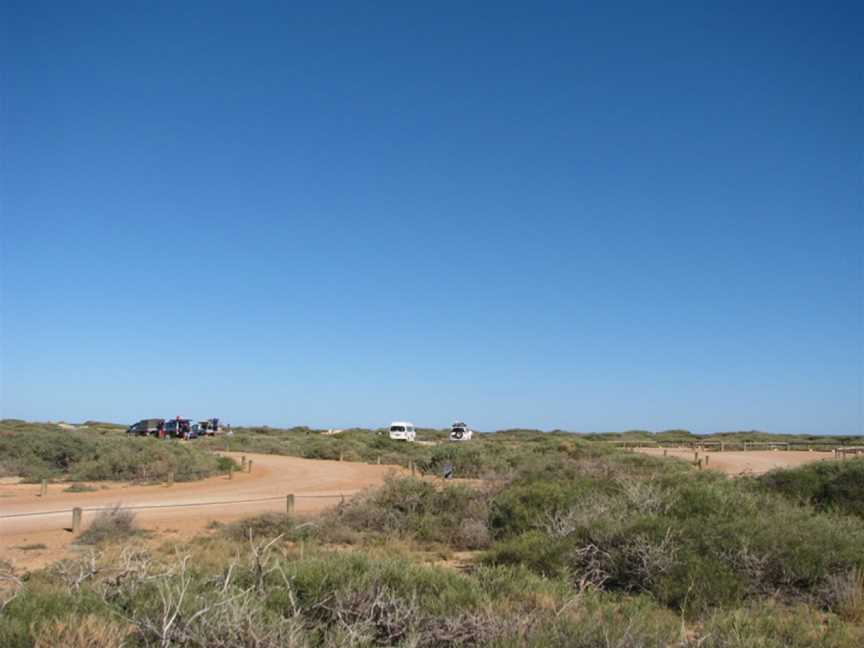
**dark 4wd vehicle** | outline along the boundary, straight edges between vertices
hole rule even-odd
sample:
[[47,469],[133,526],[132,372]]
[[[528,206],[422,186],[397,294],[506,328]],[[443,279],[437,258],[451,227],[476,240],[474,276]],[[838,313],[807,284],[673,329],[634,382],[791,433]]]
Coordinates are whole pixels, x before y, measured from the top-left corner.
[[167,421],[164,428],[166,437],[185,438],[190,438],[192,435],[192,425],[190,419],[183,419],[178,417],[178,418]]
[[146,436],[153,435],[158,437],[164,428],[165,420],[163,419],[143,419],[130,426],[127,430],[127,434]]

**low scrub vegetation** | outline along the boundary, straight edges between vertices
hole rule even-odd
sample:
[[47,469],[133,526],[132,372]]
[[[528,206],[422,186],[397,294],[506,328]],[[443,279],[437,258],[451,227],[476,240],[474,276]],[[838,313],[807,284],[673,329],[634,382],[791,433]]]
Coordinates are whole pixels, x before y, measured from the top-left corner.
[[787,470],[776,470],[759,477],[758,482],[765,490],[782,494],[791,500],[810,505],[821,511],[833,511],[851,514],[864,518],[864,458],[842,461],[819,462]]
[[835,614],[800,603],[783,603],[764,599],[713,610],[691,625],[683,624],[680,615],[645,594],[622,594],[587,585],[575,589],[567,578],[546,578],[519,566],[479,566],[467,574],[376,551],[331,552],[320,548],[293,549],[278,545],[279,537],[230,545],[218,539],[191,544],[180,551],[155,554],[133,546],[114,556],[92,554],[32,575],[0,613],[0,644],[12,648],[30,646],[186,646],[334,648],[344,646],[538,646],[592,648],[699,647],[854,648],[864,639],[861,630]]
[[790,444],[794,447],[828,450],[839,445],[864,445],[864,437],[852,435],[829,435],[783,434],[771,433],[755,430],[747,430],[701,434],[695,434],[685,429],[671,429],[657,432],[642,430],[630,430],[622,432],[592,433],[579,435],[583,438],[591,440],[643,445],[676,444],[698,444],[706,442],[723,442],[730,446],[740,448],[746,443]]
[[462,485],[438,485],[415,478],[390,478],[382,487],[342,505],[324,516],[315,524],[303,528],[301,537],[311,537],[328,543],[368,544],[397,539],[414,541],[421,544],[438,544],[449,548],[470,550],[487,548],[490,543],[488,527],[488,497],[474,488]]
[[562,446],[573,453],[586,457],[600,456],[614,453],[614,448],[605,444],[588,442],[567,433],[544,433],[537,431],[506,431],[476,436],[470,443],[423,443],[446,440],[446,432],[427,430],[418,433],[419,444],[390,439],[382,430],[347,430],[331,436],[306,428],[277,429],[266,428],[234,428],[233,436],[201,439],[198,443],[201,447],[293,456],[311,459],[358,461],[407,466],[412,462],[421,473],[429,475],[442,475],[445,468],[452,469],[454,476],[465,478],[496,478],[511,473],[521,466]]
[[621,483],[617,491],[583,490],[582,497],[552,508],[540,506],[531,508],[532,497],[507,494],[503,502],[522,522],[498,529],[500,541],[485,559],[492,564],[522,564],[548,576],[565,576],[576,582],[587,580],[602,588],[616,591],[649,593],[666,607],[701,613],[715,606],[728,606],[760,596],[778,596],[786,600],[810,600],[818,597],[835,575],[864,566],[864,526],[857,520],[821,513],[794,505],[778,497],[748,493],[735,483],[721,477],[698,475],[682,484],[661,482]]
[[[468,444],[394,445],[394,462],[412,461],[428,474],[448,463],[472,480],[450,481],[423,476],[394,478],[312,520],[270,513],[219,526],[192,540],[148,547],[114,520],[93,553],[20,578],[7,566],[9,588],[0,589],[0,645],[293,647],[326,648],[349,646],[553,646],[585,648],[859,648],[864,642],[864,521],[855,507],[860,462],[825,463],[758,478],[735,480],[679,462],[618,451],[606,445],[563,435],[510,430]],[[297,430],[280,433],[249,430],[229,443],[271,444],[285,454],[361,457],[392,450],[390,439],[352,430],[342,439]]]
[[225,526],[219,525],[213,528],[221,528],[226,536],[235,540],[242,541],[268,537],[287,536],[295,530],[296,524],[293,517],[283,513],[266,513],[247,518]]
[[177,481],[199,479],[227,470],[232,461],[205,451],[191,444],[183,444],[150,438],[129,438],[124,434],[111,429],[66,429],[57,425],[2,421],[0,425],[0,476],[17,476],[29,481],[38,481],[42,479],[60,479],[74,481],[124,480],[150,481],[163,480],[173,473]]

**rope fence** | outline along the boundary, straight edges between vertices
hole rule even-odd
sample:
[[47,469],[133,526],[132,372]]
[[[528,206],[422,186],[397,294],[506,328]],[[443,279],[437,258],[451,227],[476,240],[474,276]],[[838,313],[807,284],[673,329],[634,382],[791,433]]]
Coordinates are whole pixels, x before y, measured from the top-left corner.
[[[149,476],[145,475],[133,476],[128,480],[116,479],[111,481],[129,481],[134,484],[157,484],[162,483],[170,487],[176,482],[182,482],[191,481],[190,477],[207,478],[223,476],[231,480],[235,472],[251,473],[253,462],[244,455],[240,467],[232,465],[226,470],[219,470],[207,469],[174,471],[157,475]],[[101,480],[84,480],[72,482],[51,482],[47,479],[42,479],[40,486],[40,496],[46,497],[49,483],[68,486],[64,490],[68,492],[75,492],[74,488],[83,484],[85,488],[80,492],[95,490],[90,484]]]
[[[346,495],[340,492],[339,494],[289,494],[285,496],[273,496],[261,498],[178,503],[174,504],[147,504],[123,506],[123,509],[132,511],[226,505],[255,503],[285,500],[287,513],[293,513],[295,498],[316,499],[338,498],[344,503]],[[39,517],[73,514],[73,530],[76,534],[80,527],[82,513],[102,512],[112,510],[117,506],[106,506],[78,507],[47,511],[7,514],[0,514],[0,519]],[[177,481],[181,481],[191,476],[202,476],[209,477],[223,475],[231,480],[235,471],[251,473],[253,462],[243,454],[240,466],[236,468],[233,464],[224,472],[205,469],[201,470],[185,470],[178,473],[170,472],[165,479],[158,481],[170,487]],[[45,497],[48,493],[48,479],[41,479],[40,496]]]
[[[224,500],[209,502],[197,502],[157,505],[144,505],[122,506],[123,510],[145,510],[222,505],[285,500],[285,496],[272,496],[263,498],[235,500]],[[73,508],[57,510],[9,514],[0,514],[0,519],[47,516],[71,513]],[[315,499],[340,498],[344,500],[346,494],[294,494],[295,498]],[[97,507],[75,507],[84,512],[99,512],[113,510],[116,506],[101,506]]]
[[[231,500],[223,500],[208,502],[192,502],[172,504],[148,504],[125,506],[121,508],[132,511],[179,508],[254,503],[278,501],[285,501],[285,511],[289,514],[294,512],[295,498],[316,499],[339,498],[343,503],[346,496],[343,492],[339,494],[288,494],[284,496],[274,496],[259,498]],[[72,514],[72,532],[77,535],[81,529],[82,517],[84,513],[102,512],[116,509],[122,505],[83,507],[76,507],[69,509],[8,514],[0,514],[0,519],[4,519],[42,517]]]
[[831,452],[836,455],[857,454],[864,454],[864,447],[818,441],[794,441],[790,442],[780,441],[773,442],[739,441],[723,441],[673,442],[662,442],[651,443],[636,441],[614,441],[609,444],[628,450],[647,448],[653,448],[669,450],[685,450],[710,452],[767,450],[784,451],[814,451]]

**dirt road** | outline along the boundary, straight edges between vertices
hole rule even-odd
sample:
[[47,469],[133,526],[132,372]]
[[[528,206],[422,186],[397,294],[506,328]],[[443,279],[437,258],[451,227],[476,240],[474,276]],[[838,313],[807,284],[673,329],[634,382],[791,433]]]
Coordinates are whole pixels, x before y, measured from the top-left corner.
[[[73,539],[71,531],[72,507],[84,508],[83,527],[98,514],[87,509],[121,504],[134,509],[140,527],[155,531],[165,538],[187,536],[204,528],[213,520],[224,522],[263,512],[285,510],[287,494],[295,494],[295,512],[300,515],[310,515],[337,504],[342,496],[349,497],[369,487],[380,484],[388,474],[403,471],[399,467],[245,453],[246,458],[252,461],[252,473],[235,472],[231,480],[225,475],[194,482],[177,482],[173,486],[161,485],[138,486],[115,483],[104,485],[95,492],[73,493],[61,492],[65,485],[50,485],[47,497],[39,497],[40,485],[0,484],[0,559],[9,560],[21,566],[30,566],[61,557],[65,548]],[[228,453],[239,462],[241,453]]]
[[[777,468],[790,468],[813,462],[832,459],[832,453],[828,452],[793,451],[781,451],[732,451],[700,453],[700,457],[708,457],[707,468],[721,471],[733,476],[761,474]],[[693,461],[695,451],[682,449],[667,449],[667,456]],[[654,456],[663,456],[664,450],[660,448],[637,448],[638,452]]]

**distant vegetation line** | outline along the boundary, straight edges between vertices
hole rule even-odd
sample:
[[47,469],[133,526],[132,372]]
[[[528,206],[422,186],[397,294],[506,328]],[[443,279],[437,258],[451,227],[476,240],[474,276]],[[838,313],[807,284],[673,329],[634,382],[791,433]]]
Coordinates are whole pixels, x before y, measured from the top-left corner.
[[7,419],[0,422],[0,477],[22,477],[26,481],[36,482],[43,479],[69,481],[165,481],[170,475],[179,482],[200,479],[225,471],[233,462],[191,444],[166,443],[154,438],[131,438],[115,426],[106,426],[69,429],[54,424],[32,423]]
[[739,432],[697,436],[683,429],[656,433],[637,431],[618,433],[577,434],[560,431],[545,432],[527,429],[513,429],[476,435],[470,442],[452,443],[447,441],[447,430],[418,429],[418,443],[393,440],[382,430],[354,428],[330,435],[324,430],[305,427],[279,428],[265,426],[233,427],[233,435],[201,438],[185,443],[127,436],[124,425],[90,421],[78,428],[66,424],[34,423],[7,419],[0,422],[0,476],[20,476],[33,481],[45,478],[72,480],[164,480],[173,471],[177,480],[199,479],[225,469],[225,460],[214,453],[223,450],[292,456],[311,459],[340,460],[408,466],[413,464],[423,474],[441,474],[450,468],[457,477],[479,478],[511,471],[527,448],[539,448],[548,443],[552,445],[578,443],[594,456],[602,456],[621,443],[648,445],[691,443],[720,440],[732,443],[773,441],[810,444],[818,448],[820,444],[863,445],[861,437],[834,437],[814,435],[776,435],[759,432]]
[[[584,432],[559,429],[544,430],[537,428],[504,428],[499,430],[490,431],[474,430],[481,434],[565,434],[591,440],[612,441],[618,440],[625,441],[687,442],[709,440],[815,442],[827,442],[849,444],[864,444],[864,435],[828,434],[795,434],[779,432],[768,432],[754,429],[748,430],[722,431],[701,434],[678,428],[654,432],[649,430],[639,429],[605,432]],[[0,425],[19,425],[24,423],[47,425],[71,425],[105,431],[125,431],[129,424],[88,420],[81,423],[53,422],[32,422],[19,419],[0,419]],[[328,428],[320,428],[305,426],[282,427],[265,425],[236,425],[233,430],[263,434],[298,433],[321,433],[328,432]],[[418,427],[417,431],[420,439],[446,439],[448,428],[428,428]],[[351,427],[343,429],[342,432],[384,433],[386,428]]]

